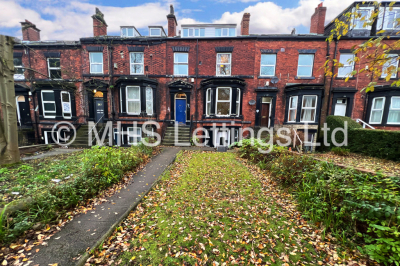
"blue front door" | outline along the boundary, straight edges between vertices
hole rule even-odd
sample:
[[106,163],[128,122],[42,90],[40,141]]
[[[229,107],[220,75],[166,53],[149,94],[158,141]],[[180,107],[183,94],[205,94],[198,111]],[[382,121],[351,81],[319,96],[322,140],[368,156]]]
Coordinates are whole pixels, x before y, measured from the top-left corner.
[[186,124],[186,99],[176,99],[176,105],[175,103],[176,109],[176,120],[179,124],[184,123],[182,124]]

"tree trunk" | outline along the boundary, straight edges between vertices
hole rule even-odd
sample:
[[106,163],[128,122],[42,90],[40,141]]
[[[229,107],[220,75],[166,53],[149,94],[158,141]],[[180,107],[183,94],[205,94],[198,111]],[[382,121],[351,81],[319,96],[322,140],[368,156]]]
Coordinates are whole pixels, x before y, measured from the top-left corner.
[[0,164],[8,164],[18,162],[20,161],[20,157],[18,145],[18,132],[17,125],[16,102],[14,84],[14,78],[13,49],[14,41],[12,37],[0,35],[0,100],[2,113],[2,117],[0,117]]

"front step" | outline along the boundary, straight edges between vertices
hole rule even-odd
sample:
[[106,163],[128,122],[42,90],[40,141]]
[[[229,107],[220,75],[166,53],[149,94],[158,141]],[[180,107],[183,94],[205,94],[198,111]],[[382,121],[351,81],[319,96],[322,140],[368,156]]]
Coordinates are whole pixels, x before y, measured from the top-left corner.
[[[166,128],[166,129],[162,143],[163,145],[167,146],[186,146],[190,145],[190,127],[184,126],[180,126],[176,128],[175,126],[170,126]],[[177,145],[176,145],[175,140],[175,132],[177,136]]]

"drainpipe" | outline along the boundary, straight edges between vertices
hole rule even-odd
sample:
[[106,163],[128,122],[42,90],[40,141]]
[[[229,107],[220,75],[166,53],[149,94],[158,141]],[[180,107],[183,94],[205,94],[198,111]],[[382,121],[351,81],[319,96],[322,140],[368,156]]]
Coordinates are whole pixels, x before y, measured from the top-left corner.
[[[38,122],[36,108],[35,96],[32,92],[32,98],[34,109],[34,119],[35,121],[34,126],[36,135],[38,140],[40,141],[39,131],[38,126]],[[30,53],[30,49],[27,49],[28,56],[29,68],[32,69],[31,66],[31,60]],[[37,98],[37,93],[35,93],[36,95]],[[31,83],[31,87],[32,89],[32,85]],[[29,98],[29,95],[28,96]]]
[[[113,49],[110,44],[109,46],[108,44],[109,56],[109,74],[110,76],[109,87],[114,85],[113,80]],[[111,95],[110,103],[111,105],[111,118],[114,123],[115,119],[115,113],[114,94],[114,86],[110,93]]]
[[[332,89],[334,76],[333,72],[334,74],[334,70],[335,68],[333,63],[332,66],[332,70],[331,68],[332,76],[331,78],[329,92],[327,96],[328,98],[327,115],[328,117],[329,113],[330,105],[331,100],[330,100]],[[337,38],[335,41],[335,48],[334,55],[333,59],[336,59],[337,55],[337,49],[339,40]]]
[[198,63],[199,65],[198,57],[198,53],[199,47],[198,40],[197,38],[196,49],[196,69],[195,67],[196,74],[195,91],[195,120],[198,120],[198,102],[197,98],[198,94]]

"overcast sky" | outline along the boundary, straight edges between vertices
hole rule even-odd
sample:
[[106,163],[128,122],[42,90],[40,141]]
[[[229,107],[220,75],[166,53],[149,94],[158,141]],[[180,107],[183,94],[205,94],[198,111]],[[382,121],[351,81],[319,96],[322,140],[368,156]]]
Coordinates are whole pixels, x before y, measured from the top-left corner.
[[20,22],[27,19],[34,23],[41,31],[41,40],[77,40],[81,37],[89,37],[93,35],[92,22],[91,16],[97,7],[104,13],[109,35],[119,35],[119,26],[135,26],[143,36],[148,34],[147,25],[161,25],[166,29],[167,21],[166,16],[169,12],[169,5],[173,4],[179,25],[190,23],[234,23],[240,25],[241,18],[244,12],[250,13],[250,34],[289,33],[295,27],[297,33],[309,33],[310,19],[316,6],[321,2],[327,7],[326,23],[330,21],[354,1],[348,0],[277,0],[264,2],[252,0],[186,0],[182,1],[174,0],[167,1],[105,0],[96,1],[92,0],[69,1],[65,0],[0,0],[0,34],[8,35],[22,38]]

